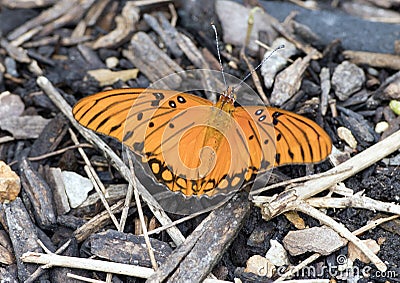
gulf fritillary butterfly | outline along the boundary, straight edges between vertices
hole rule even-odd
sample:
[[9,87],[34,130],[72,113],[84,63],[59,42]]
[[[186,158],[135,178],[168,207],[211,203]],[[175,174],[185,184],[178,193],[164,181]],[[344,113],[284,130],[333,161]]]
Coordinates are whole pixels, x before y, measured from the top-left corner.
[[220,96],[216,104],[197,96],[178,91],[155,89],[118,89],[101,92],[82,99],[74,106],[73,113],[76,120],[85,127],[100,133],[116,138],[142,157],[142,161],[147,164],[157,180],[165,185],[173,192],[179,191],[187,196],[214,196],[221,193],[226,193],[251,180],[259,173],[280,165],[313,163],[322,161],[330,154],[332,146],[329,136],[319,125],[309,119],[291,112],[271,107],[259,106],[234,106],[235,99],[232,87]]

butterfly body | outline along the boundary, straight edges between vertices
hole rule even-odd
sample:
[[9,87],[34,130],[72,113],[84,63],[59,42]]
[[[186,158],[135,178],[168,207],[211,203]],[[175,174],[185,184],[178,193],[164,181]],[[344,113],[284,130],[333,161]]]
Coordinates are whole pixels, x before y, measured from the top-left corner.
[[278,165],[289,164],[318,162],[326,158],[331,150],[331,142],[329,137],[315,122],[294,113],[274,108],[262,106],[252,106],[238,107],[234,105],[235,99],[231,88],[222,94],[218,102],[214,104],[207,100],[190,94],[175,91],[151,89],[118,89],[103,92],[84,98],[77,103],[73,109],[74,117],[85,127],[117,139],[129,147],[142,158],[142,162],[148,165],[148,171],[160,182],[164,183],[171,191],[180,192],[187,196],[213,196],[217,194],[227,194],[239,188],[258,174]]

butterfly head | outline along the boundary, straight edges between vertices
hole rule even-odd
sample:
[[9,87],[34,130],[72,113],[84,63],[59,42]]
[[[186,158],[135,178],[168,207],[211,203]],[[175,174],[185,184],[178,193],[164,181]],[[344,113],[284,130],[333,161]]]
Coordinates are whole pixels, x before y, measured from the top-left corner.
[[234,111],[234,105],[236,98],[236,96],[234,92],[234,88],[232,87],[228,87],[226,91],[225,91],[220,95],[219,100],[215,105],[215,107],[219,108],[224,111],[228,113],[230,113]]
[[221,101],[224,103],[234,104],[235,100],[236,100],[236,96],[234,87],[230,86],[221,94],[220,98],[220,102]]

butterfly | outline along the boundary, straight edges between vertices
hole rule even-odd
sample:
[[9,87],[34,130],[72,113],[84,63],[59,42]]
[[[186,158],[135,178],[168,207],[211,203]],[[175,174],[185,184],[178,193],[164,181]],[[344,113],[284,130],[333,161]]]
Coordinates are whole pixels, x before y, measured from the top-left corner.
[[324,160],[331,152],[332,144],[329,136],[320,126],[311,120],[300,115],[276,108],[263,106],[235,106],[235,92],[230,86],[219,98],[215,104],[208,100],[188,93],[170,90],[131,88],[104,91],[81,99],[73,108],[73,115],[78,122],[85,127],[100,133],[117,139],[141,157],[142,164],[147,164],[148,172],[152,174],[157,181],[164,184],[170,191],[179,192],[189,197],[214,196],[236,190],[259,174],[280,165],[315,163]]

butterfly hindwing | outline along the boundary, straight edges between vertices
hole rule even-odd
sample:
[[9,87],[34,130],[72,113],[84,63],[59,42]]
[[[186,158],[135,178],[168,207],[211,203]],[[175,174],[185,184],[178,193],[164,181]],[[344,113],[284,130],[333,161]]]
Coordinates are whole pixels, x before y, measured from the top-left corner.
[[272,118],[272,123],[275,129],[276,143],[276,152],[275,165],[295,164],[314,163],[324,160],[330,153],[332,148],[332,144],[330,138],[324,130],[315,122],[303,116],[287,111],[270,107],[268,110]]

